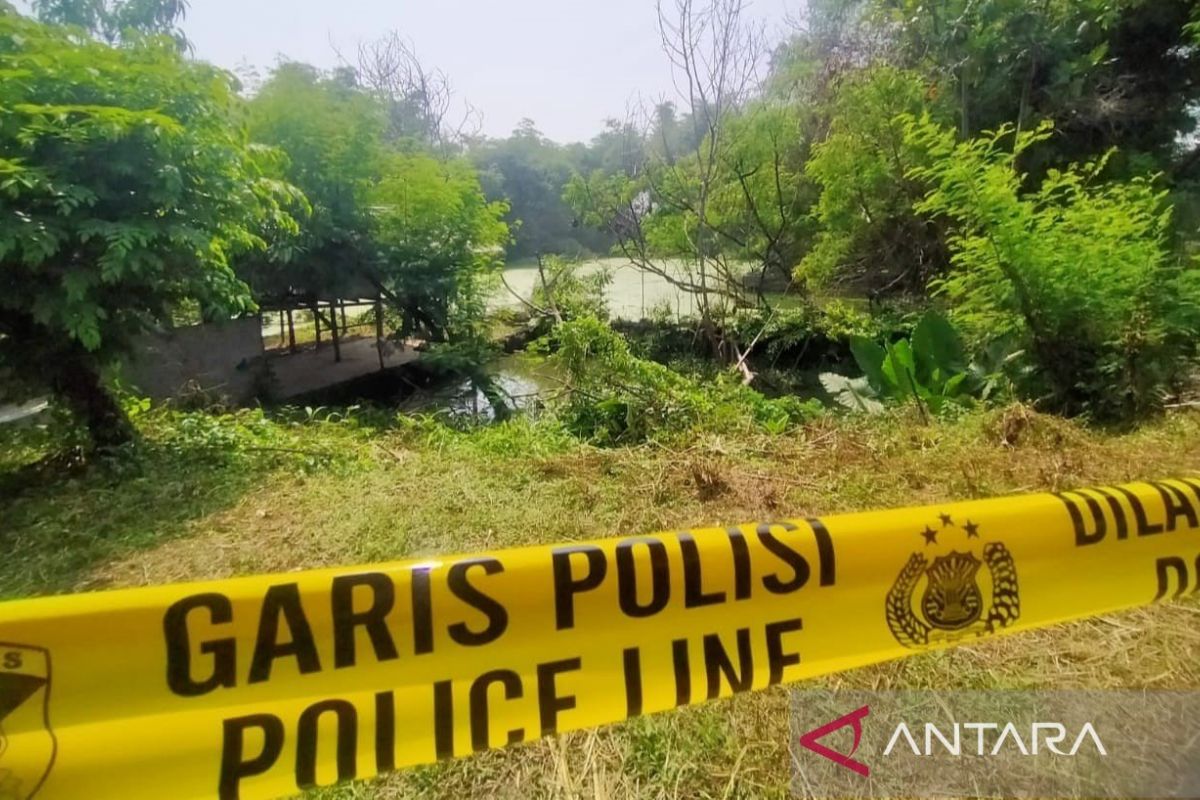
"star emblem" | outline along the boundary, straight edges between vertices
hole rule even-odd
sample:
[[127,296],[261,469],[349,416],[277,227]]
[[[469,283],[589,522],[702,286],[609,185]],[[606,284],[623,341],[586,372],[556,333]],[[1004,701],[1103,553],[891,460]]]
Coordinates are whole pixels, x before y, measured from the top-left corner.
[[962,527],[966,533],[968,538],[978,538],[978,524],[971,522],[969,519]]
[[940,519],[943,527],[948,527],[953,524],[952,517],[949,515],[944,513],[939,515]]
[[937,532],[927,525],[926,528],[920,534],[924,539],[926,544],[937,544]]

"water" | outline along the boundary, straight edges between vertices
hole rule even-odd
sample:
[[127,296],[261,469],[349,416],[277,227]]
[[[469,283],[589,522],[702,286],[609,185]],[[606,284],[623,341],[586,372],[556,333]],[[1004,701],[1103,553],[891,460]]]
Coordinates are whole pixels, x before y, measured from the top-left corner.
[[[495,386],[506,398],[510,409],[535,412],[540,408],[546,394],[561,388],[562,384],[559,371],[544,359],[522,353],[497,357],[487,367]],[[468,378],[421,391],[408,398],[401,406],[403,410],[413,413],[442,413],[454,418],[495,419],[495,410],[486,396]]]
[[[606,268],[612,273],[612,280],[606,290],[610,318],[634,321],[668,312],[667,316],[677,319],[696,315],[695,295],[677,289],[664,277],[643,271],[624,259],[610,258],[583,262],[579,268],[584,276]],[[511,409],[536,413],[548,397],[563,387],[561,372],[545,359],[519,352],[495,358],[488,366],[488,373]],[[411,382],[398,401],[398,388],[388,383],[380,390],[379,401],[394,403],[404,412],[438,414],[460,419],[495,420],[495,411],[487,397],[468,379],[441,381],[412,392]],[[535,263],[506,267],[504,274],[508,286],[527,301],[540,279]],[[501,284],[489,303],[492,310],[503,308],[524,310],[525,306]],[[666,262],[664,266],[682,278],[687,276],[683,262]]]
[[[579,268],[582,275],[593,274],[604,268],[609,268],[613,279],[605,291],[611,317],[629,320],[643,319],[660,309],[668,310],[676,318],[693,315],[695,310],[695,295],[679,290],[664,277],[643,271],[624,259],[610,258],[583,262]],[[506,267],[504,275],[509,287],[527,301],[539,280],[538,268],[534,263]],[[524,309],[524,305],[501,284],[491,301],[492,308]],[[665,268],[674,275],[685,276],[683,262],[665,262]]]

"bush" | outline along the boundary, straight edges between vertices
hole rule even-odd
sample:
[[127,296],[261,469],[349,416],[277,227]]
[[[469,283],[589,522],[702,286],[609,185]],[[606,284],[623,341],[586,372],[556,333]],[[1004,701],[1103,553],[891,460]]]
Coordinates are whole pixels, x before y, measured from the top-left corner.
[[1024,133],[1010,128],[960,143],[953,132],[924,119],[908,119],[907,140],[929,152],[929,166],[910,171],[932,187],[916,209],[945,217],[951,224],[952,270],[933,286],[950,302],[956,320],[980,347],[1006,337],[1026,352],[1034,367],[1020,388],[1057,411],[1090,414],[1099,419],[1126,419],[1155,407],[1190,364],[1200,323],[1200,271],[1176,258],[1166,245],[1171,211],[1151,178],[1101,183],[1106,159],[1050,172],[1037,190],[1022,193],[1027,178],[1015,168],[1024,150],[1052,135],[1048,125]]
[[744,343],[756,340],[765,344],[768,355],[774,357],[793,348],[808,346],[815,341],[827,343],[844,342],[855,336],[878,337],[884,334],[887,321],[880,317],[875,317],[840,300],[832,300],[818,304],[810,301],[795,307],[778,307],[769,311],[762,309],[740,309],[733,316],[731,325],[738,339]]
[[759,430],[778,434],[819,412],[819,403],[791,398],[769,399],[745,385],[733,373],[722,373],[706,385],[690,379],[659,364],[634,357],[627,342],[604,323],[591,317],[563,324],[553,334],[558,358],[570,379],[558,413],[571,433],[601,444],[621,444],[668,437],[702,429],[724,432]]

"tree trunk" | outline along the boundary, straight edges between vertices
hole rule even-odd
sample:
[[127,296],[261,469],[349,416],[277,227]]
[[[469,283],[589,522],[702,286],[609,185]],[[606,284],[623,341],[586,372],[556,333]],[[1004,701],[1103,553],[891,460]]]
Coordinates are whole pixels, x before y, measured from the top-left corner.
[[123,409],[102,384],[98,370],[86,356],[73,353],[58,359],[50,386],[58,396],[63,399],[79,421],[86,425],[95,449],[108,449],[127,443],[134,438],[135,431]]

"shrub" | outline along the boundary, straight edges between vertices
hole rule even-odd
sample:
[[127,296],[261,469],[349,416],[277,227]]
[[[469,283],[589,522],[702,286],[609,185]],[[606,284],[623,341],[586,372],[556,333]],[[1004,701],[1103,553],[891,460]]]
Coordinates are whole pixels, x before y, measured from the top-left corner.
[[601,444],[619,444],[655,439],[702,429],[727,432],[756,429],[777,434],[820,411],[816,401],[803,402],[796,398],[770,399],[744,385],[731,373],[722,373],[709,383],[697,382],[654,362],[639,359],[631,353],[628,343],[604,323],[593,318],[584,318],[559,326],[553,334],[558,358],[570,379],[558,412],[571,433]]
[[980,347],[1007,337],[1027,353],[1034,367],[1021,388],[1057,410],[1108,419],[1128,418],[1155,406],[1195,355],[1195,335],[1200,327],[1200,271],[1174,257],[1166,244],[1171,211],[1151,178],[1100,183],[1106,159],[1049,172],[1039,188],[1023,193],[1026,178],[1015,165],[1026,148],[1052,135],[1048,124],[1024,133],[1010,128],[960,143],[953,132],[924,119],[908,119],[907,140],[929,152],[929,165],[910,172],[931,187],[916,209],[945,217],[951,224],[952,271],[934,287],[951,303],[956,320]]

